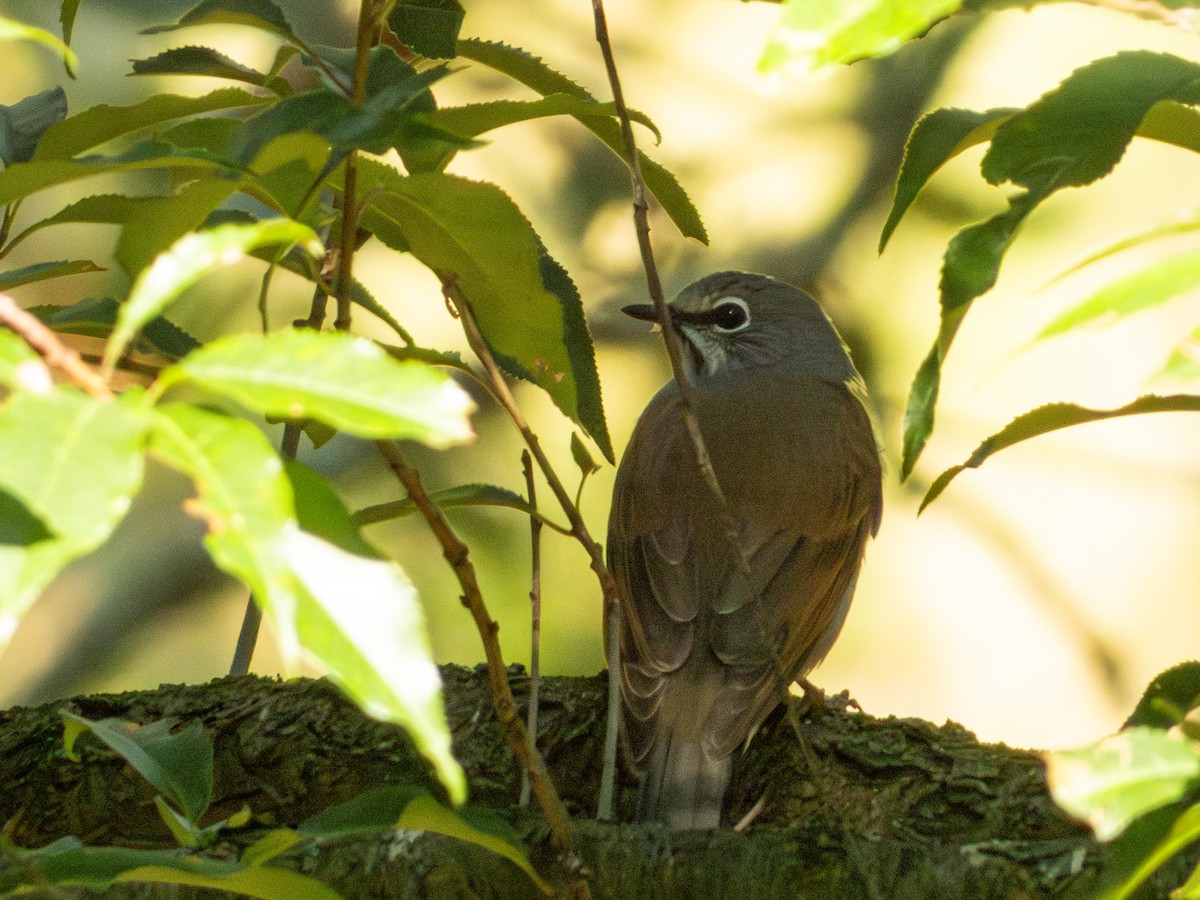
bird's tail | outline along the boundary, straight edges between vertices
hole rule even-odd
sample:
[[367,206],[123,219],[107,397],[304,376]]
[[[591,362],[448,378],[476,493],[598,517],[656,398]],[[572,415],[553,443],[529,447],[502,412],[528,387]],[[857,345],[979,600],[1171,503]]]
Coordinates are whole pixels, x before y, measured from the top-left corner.
[[731,775],[732,761],[730,757],[715,758],[706,752],[697,739],[688,740],[667,728],[659,731],[645,769],[638,796],[637,815],[639,821],[661,822],[675,829],[711,829],[719,827],[724,797]]

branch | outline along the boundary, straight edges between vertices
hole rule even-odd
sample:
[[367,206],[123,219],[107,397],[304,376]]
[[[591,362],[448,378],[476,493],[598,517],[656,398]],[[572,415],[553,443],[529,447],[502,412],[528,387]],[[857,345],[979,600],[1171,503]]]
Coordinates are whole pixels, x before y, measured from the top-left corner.
[[0,323],[8,327],[41,356],[45,364],[62,372],[70,381],[96,399],[113,400],[113,394],[106,381],[82,360],[77,352],[65,346],[54,332],[33,315],[20,307],[7,295],[0,294]]
[[[337,315],[335,321],[335,328],[342,331],[349,330],[351,323],[351,295],[354,257],[358,233],[358,209],[355,198],[357,182],[357,151],[351,150],[346,157],[341,207],[342,213],[338,275],[336,286]],[[378,37],[381,6],[378,0],[360,0],[359,18],[356,33],[356,55],[353,76],[352,99],[355,106],[361,107],[365,100],[367,75],[369,71],[370,51]]]
[[438,507],[431,501],[422,484],[418,472],[410,467],[397,445],[386,441],[379,441],[375,444],[420,511],[439,543],[463,590],[462,601],[474,618],[484,645],[491,694],[498,718],[514,754],[529,774],[533,791],[547,819],[552,845],[564,857],[572,857],[572,841],[567,813],[549,776],[543,761],[518,715],[497,635],[499,626],[490,616],[478,584],[474,567],[469,558],[469,550],[457,536]]
[[696,453],[698,468],[716,503],[716,510],[730,545],[738,550],[737,555],[743,574],[749,574],[749,566],[740,550],[735,518],[716,476],[694,411],[693,392],[684,370],[680,340],[671,325],[668,307],[664,298],[651,243],[646,190],[631,122],[624,99],[610,40],[602,0],[593,0],[596,35],[604,60],[621,129],[626,159],[630,169],[632,181],[634,224],[649,293],[657,312],[658,320],[674,378],[679,388],[682,416]]
[[494,395],[518,429],[570,523],[572,536],[584,547],[602,590],[605,613],[605,632],[608,660],[610,688],[607,713],[609,725],[605,748],[604,772],[598,805],[598,819],[612,819],[612,803],[615,786],[615,764],[618,738],[619,696],[616,679],[618,670],[616,657],[619,637],[619,590],[616,582],[605,563],[602,547],[592,538],[580,511],[563,485],[541,447],[539,439],[523,416],[480,330],[469,305],[451,282],[447,280],[442,287],[447,301],[452,304],[460,319],[470,347],[483,364]]
[[[531,584],[529,593],[531,604],[531,637],[530,682],[527,718],[527,731],[536,748],[537,742],[540,687],[541,595],[541,535],[542,521],[536,513],[536,488],[530,452],[526,449],[522,454],[522,464],[528,492],[529,504],[534,513],[530,517],[531,561]],[[528,770],[523,777],[519,802],[520,808],[527,808],[530,797],[530,782]]]

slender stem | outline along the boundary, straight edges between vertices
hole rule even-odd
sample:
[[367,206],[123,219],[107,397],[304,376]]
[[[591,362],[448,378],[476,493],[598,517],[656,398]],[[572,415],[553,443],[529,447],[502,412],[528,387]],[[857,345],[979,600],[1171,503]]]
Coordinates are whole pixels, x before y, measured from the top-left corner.
[[[541,594],[541,520],[537,515],[530,515],[531,564],[531,585],[529,594],[531,603],[531,645],[527,718],[527,731],[536,747],[538,731],[538,714],[540,687]],[[523,450],[522,455],[522,466],[527,488],[529,505],[536,512],[536,488],[532,460],[528,450]],[[531,788],[528,769],[523,774],[519,805],[523,808],[528,807]]]
[[[112,400],[113,394],[107,382],[80,358],[79,353],[61,343],[57,335],[32,314],[18,306],[10,296],[0,294],[0,323],[8,327],[40,355],[47,366],[58,369],[73,383],[93,397],[102,400]],[[46,376],[46,390],[50,385],[50,379]]]
[[[569,522],[572,534],[588,553],[590,564],[600,584],[604,600],[604,633],[608,641],[607,652],[610,669],[610,712],[614,707],[612,692],[615,679],[614,670],[617,648],[613,639],[617,634],[618,588],[615,580],[605,564],[602,547],[591,536],[580,512],[541,447],[540,442],[521,412],[478,326],[470,307],[451,283],[444,285],[445,295],[460,317],[469,345],[483,365],[494,395],[516,426]],[[611,755],[612,763],[603,768],[600,797],[598,803],[598,819],[611,819],[615,786],[615,764],[617,741],[616,720],[610,717],[605,747],[606,762]]]
[[230,676],[239,676],[248,674],[251,662],[256,645],[262,618],[262,611],[251,593],[248,599],[229,672]]
[[462,602],[472,614],[484,645],[491,691],[498,719],[507,736],[514,754],[530,774],[532,789],[546,817],[554,847],[564,855],[571,854],[571,835],[566,811],[550,779],[542,759],[518,715],[498,639],[499,624],[489,615],[466,545],[458,538],[441,511],[430,499],[423,486],[418,472],[409,465],[399,448],[391,442],[379,441],[376,446],[423,515],[430,529],[441,544],[444,556],[456,575],[463,592]]
[[[356,201],[357,173],[357,151],[351,149],[346,158],[341,207],[342,211],[339,266],[336,287],[337,314],[334,327],[339,330],[349,330],[351,323],[351,288],[353,281],[353,265],[358,236],[358,219],[359,211]],[[361,106],[365,99],[371,49],[379,32],[379,0],[361,0],[356,37],[356,55],[351,99],[356,106]]]
[[[650,297],[654,304],[673,375],[679,391],[681,415],[695,451],[697,467],[714,500],[715,511],[741,571],[749,576],[749,564],[738,540],[737,525],[730,506],[717,479],[695,414],[692,388],[686,377],[679,338],[671,325],[669,310],[665,301],[651,243],[646,186],[641,171],[640,158],[622,89],[608,30],[603,0],[592,0],[596,38],[601,50],[620,125],[626,160],[631,172],[634,225]],[[620,607],[615,595],[605,617],[609,679],[608,728],[603,765],[599,818],[611,817],[612,789],[615,778],[617,746],[616,736],[620,718],[619,687],[619,661]]]
[[612,49],[602,0],[593,0],[596,38],[603,56],[621,128],[626,160],[631,172],[634,224],[649,293],[654,304],[673,375],[680,391],[681,413],[693,445],[700,473],[716,502],[716,509],[730,544],[739,550],[740,565],[744,573],[749,574],[748,563],[740,551],[735,518],[715,474],[694,410],[693,391],[685,372],[679,336],[671,326],[669,311],[664,298],[651,243],[645,183],[641,171],[640,160]]

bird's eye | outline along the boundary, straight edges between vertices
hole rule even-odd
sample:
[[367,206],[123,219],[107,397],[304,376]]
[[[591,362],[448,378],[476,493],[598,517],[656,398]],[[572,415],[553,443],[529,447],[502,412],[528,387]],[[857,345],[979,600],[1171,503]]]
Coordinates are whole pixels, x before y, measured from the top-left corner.
[[737,298],[727,298],[718,302],[712,309],[712,321],[715,328],[726,333],[732,333],[742,330],[750,324],[750,315],[745,302]]

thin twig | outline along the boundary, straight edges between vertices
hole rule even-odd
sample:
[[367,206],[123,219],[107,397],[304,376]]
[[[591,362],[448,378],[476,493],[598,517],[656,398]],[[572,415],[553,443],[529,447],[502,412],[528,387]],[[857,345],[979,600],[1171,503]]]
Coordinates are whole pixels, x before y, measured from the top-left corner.
[[[613,681],[612,668],[613,648],[617,646],[619,621],[617,617],[619,606],[617,584],[605,563],[602,546],[592,538],[580,512],[541,447],[540,442],[521,412],[481,332],[468,304],[451,281],[445,281],[443,288],[446,298],[460,318],[469,345],[484,366],[493,394],[515,424],[571,526],[572,536],[583,546],[589,557],[590,565],[600,584],[604,603],[604,630],[610,663],[610,686]],[[609,724],[605,742],[605,760],[612,760],[612,765],[603,770],[597,817],[605,821],[612,818],[615,789],[615,763],[618,739],[617,726],[620,711],[619,696],[610,690],[607,716]]]
[[398,447],[389,441],[379,441],[375,444],[419,510],[442,547],[444,556],[456,575],[463,592],[461,599],[474,618],[484,646],[491,692],[498,719],[507,736],[514,754],[530,774],[532,789],[547,819],[553,846],[563,855],[570,855],[572,843],[567,813],[550,779],[544,763],[518,715],[497,635],[500,626],[490,616],[481,592],[467,546],[458,538],[441,511],[430,499],[423,486],[418,472],[409,465]]
[[[610,39],[602,0],[592,0],[595,20],[596,38],[603,56],[621,129],[626,159],[631,172],[634,225],[650,297],[654,304],[673,375],[680,392],[682,418],[691,438],[701,475],[716,501],[718,514],[730,543],[740,548],[735,519],[716,476],[694,411],[693,390],[686,376],[680,339],[671,324],[669,309],[664,298],[650,237],[647,194],[631,122],[624,99]],[[743,572],[749,574],[749,565],[740,553]]]
[[[248,674],[261,628],[262,610],[254,596],[249,594],[229,673],[232,677]],[[296,460],[302,428],[299,424],[289,422],[285,424],[281,444],[281,455],[291,460]]]
[[112,400],[113,394],[107,382],[95,371],[84,362],[76,351],[64,345],[54,332],[33,315],[20,307],[10,296],[0,294],[0,323],[8,327],[41,356],[46,365],[59,370],[73,383],[93,397],[102,400]]
[[[613,53],[602,0],[592,0],[596,39],[601,49],[621,129],[626,160],[631,172],[634,225],[650,297],[654,305],[673,375],[679,391],[681,415],[695,452],[697,467],[715,502],[716,517],[721,524],[742,574],[750,575],[749,565],[739,541],[736,521],[714,471],[694,409],[692,387],[686,377],[679,338],[671,325],[669,309],[664,298],[651,241],[646,187],[641,171],[640,160]],[[609,675],[608,739],[605,746],[598,817],[602,819],[611,818],[617,744],[616,737],[620,716],[619,607],[614,596],[612,609],[606,608],[607,659]]]
[[[538,713],[540,686],[541,593],[541,520],[537,515],[530,515],[531,564],[531,585],[529,594],[531,603],[531,646],[527,719],[527,731],[536,747],[538,731]],[[536,512],[536,488],[532,460],[528,449],[522,451],[522,465],[527,487],[529,506]],[[524,770],[519,804],[522,809],[529,805],[531,787],[528,770]]]
[[[351,150],[346,156],[341,206],[342,212],[339,267],[336,288],[337,313],[334,327],[339,330],[349,330],[351,323],[351,293],[354,257],[357,244],[359,210],[356,203],[357,169],[357,151]],[[357,30],[355,66],[353,76],[353,104],[361,107],[365,100],[371,50],[378,36],[380,4],[375,0],[361,0]]]

